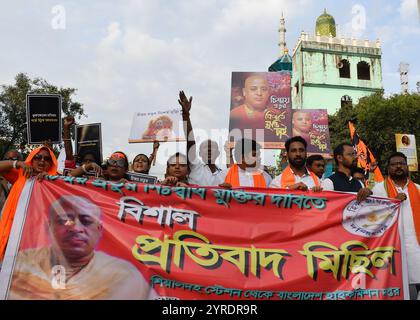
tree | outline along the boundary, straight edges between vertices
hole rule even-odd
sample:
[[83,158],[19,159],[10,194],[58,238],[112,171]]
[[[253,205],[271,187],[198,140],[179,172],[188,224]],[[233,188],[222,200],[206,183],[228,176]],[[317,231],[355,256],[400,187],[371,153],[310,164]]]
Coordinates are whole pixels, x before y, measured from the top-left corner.
[[63,88],[52,85],[45,80],[41,78],[30,79],[25,73],[19,73],[15,78],[15,85],[1,85],[0,100],[0,159],[2,159],[7,151],[12,148],[22,148],[27,145],[26,110],[26,95],[29,93],[48,94],[60,94],[62,97],[62,111],[63,115],[78,116],[79,119],[85,113],[81,104],[72,100],[72,96],[76,93],[76,89],[72,88]]
[[[350,136],[348,126],[348,121],[353,120],[356,125],[357,131],[360,137],[370,149],[374,155],[383,173],[386,173],[385,169],[387,157],[396,150],[395,137],[395,133],[406,133],[415,135],[417,144],[417,154],[420,155],[420,142],[419,138],[420,130],[420,95],[416,94],[394,95],[385,99],[382,92],[367,97],[361,98],[358,104],[350,110],[340,110],[329,119],[332,144],[333,148],[341,142],[346,141],[350,141]],[[415,181],[420,181],[420,173],[413,173],[411,178]]]
[[339,109],[333,116],[329,116],[329,125],[330,137],[331,151],[338,145],[343,142],[350,142],[350,133],[348,125],[348,122],[351,121],[355,123],[357,120],[356,110],[350,105],[346,105]]

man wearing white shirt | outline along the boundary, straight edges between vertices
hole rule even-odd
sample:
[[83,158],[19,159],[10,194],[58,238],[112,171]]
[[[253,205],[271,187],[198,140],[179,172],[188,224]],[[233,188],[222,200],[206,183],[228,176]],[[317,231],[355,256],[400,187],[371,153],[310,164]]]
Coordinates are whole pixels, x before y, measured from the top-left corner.
[[189,159],[189,164],[190,168],[189,181],[190,184],[195,184],[203,186],[217,186],[222,183],[223,183],[222,170],[215,165],[216,160],[220,154],[217,142],[210,140],[206,140],[200,144],[199,153],[201,160],[194,156],[192,150]]
[[413,298],[420,299],[420,247],[419,243],[420,235],[417,231],[420,231],[420,199],[419,192],[420,186],[411,181],[408,176],[408,170],[407,159],[405,155],[399,152],[394,152],[388,159],[388,178],[383,182],[375,184],[372,190],[375,196],[397,199],[401,201],[400,222],[403,231],[403,235],[407,258],[408,274],[409,282],[411,291],[415,293]]
[[236,163],[229,168],[222,171],[221,175],[225,181],[221,186],[226,188],[237,187],[252,187],[267,188],[270,184],[272,179],[270,175],[263,170],[263,166],[261,164],[260,152],[261,146],[254,140],[244,138],[235,142],[234,152]]
[[184,130],[187,140],[187,155],[190,172],[188,177],[188,181],[190,184],[194,184],[202,186],[217,186],[223,182],[223,179],[221,175],[222,171],[221,169],[217,167],[215,163],[220,154],[219,148],[217,143],[211,140],[207,140],[201,143],[199,150],[199,154],[202,160],[198,159],[196,153],[196,144],[190,118],[190,112],[192,101],[192,96],[188,100],[183,90],[179,94],[179,99],[178,101],[182,108],[182,114],[184,125]]
[[319,179],[315,174],[306,168],[307,153],[306,151],[307,145],[306,140],[299,136],[290,138],[286,141],[285,145],[289,164],[280,175],[274,178],[270,185],[270,188],[286,188],[292,190],[301,190],[306,191],[310,189],[317,191],[321,191]]

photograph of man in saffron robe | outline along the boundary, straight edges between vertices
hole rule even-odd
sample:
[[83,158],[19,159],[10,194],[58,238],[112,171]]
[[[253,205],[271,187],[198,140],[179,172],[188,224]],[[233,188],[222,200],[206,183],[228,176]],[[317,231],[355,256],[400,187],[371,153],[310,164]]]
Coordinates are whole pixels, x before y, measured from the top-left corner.
[[[232,72],[231,104],[230,113],[229,130],[236,140],[246,137],[261,142],[284,142],[287,138],[291,136],[291,97],[290,74],[280,72],[276,73],[266,72]],[[243,132],[241,136],[238,136],[239,132]]]
[[46,247],[26,249],[18,253],[11,284],[8,299],[52,299],[56,300],[121,299],[155,299],[157,295],[138,270],[129,262],[109,255],[95,249],[102,235],[101,209],[91,201],[81,196],[64,195],[53,202],[49,208],[48,217],[48,228],[51,245]]

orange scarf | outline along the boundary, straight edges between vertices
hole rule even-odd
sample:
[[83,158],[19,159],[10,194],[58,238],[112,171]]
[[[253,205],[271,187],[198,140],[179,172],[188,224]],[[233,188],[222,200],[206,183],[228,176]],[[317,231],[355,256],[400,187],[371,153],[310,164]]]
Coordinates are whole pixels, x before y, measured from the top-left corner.
[[[239,168],[237,164],[233,164],[229,170],[224,183],[228,183],[232,185],[232,187],[240,187],[239,176]],[[254,174],[253,177],[254,187],[266,188],[267,187],[266,182],[262,173],[258,173],[260,174]]]
[[[408,191],[412,212],[415,228],[417,239],[420,245],[420,196],[419,191],[414,183],[410,179],[408,182]],[[384,182],[384,186],[387,194],[389,198],[395,198],[398,193],[393,182],[389,176]]]
[[[1,218],[0,225],[0,261],[2,261],[5,253],[6,248],[9,238],[14,218],[15,213],[18,203],[20,195],[26,183],[26,179],[21,168],[17,171],[18,177],[14,183],[3,209],[3,214]],[[57,161],[53,151],[45,147],[40,147],[33,150],[30,154],[25,161],[25,164],[32,165],[32,158],[42,149],[48,149],[53,162],[48,172],[49,175],[55,175],[57,167]],[[15,168],[10,170],[16,170]]]
[[[281,183],[280,187],[283,188],[285,188],[296,183],[295,175],[294,174],[290,167],[288,165],[282,173],[281,179]],[[314,182],[316,187],[320,186],[319,179],[314,173],[308,170],[307,170],[312,178]]]

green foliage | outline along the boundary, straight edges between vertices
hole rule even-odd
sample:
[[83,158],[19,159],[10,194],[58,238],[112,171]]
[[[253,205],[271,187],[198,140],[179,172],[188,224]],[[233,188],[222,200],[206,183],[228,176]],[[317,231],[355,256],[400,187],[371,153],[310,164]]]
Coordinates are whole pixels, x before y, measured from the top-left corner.
[[[420,95],[416,94],[396,95],[385,98],[382,92],[362,98],[354,108],[348,107],[340,109],[335,115],[329,117],[331,140],[332,148],[345,141],[350,142],[350,136],[348,126],[348,121],[351,120],[356,124],[357,131],[360,137],[370,149],[374,155],[383,173],[385,173],[386,160],[391,153],[396,151],[395,134],[400,133],[415,134],[417,145],[417,154],[420,155],[420,142],[419,138],[420,130]],[[420,179],[420,173],[412,173],[412,179],[418,182]]]
[[5,152],[9,149],[14,148],[19,148],[23,149],[27,144],[26,113],[26,96],[28,93],[51,94],[60,94],[62,97],[62,109],[63,117],[66,115],[78,116],[79,119],[85,113],[81,104],[72,100],[72,96],[76,93],[76,89],[72,88],[63,88],[52,85],[45,80],[40,78],[30,79],[25,73],[19,73],[15,78],[15,84],[11,85],[1,85],[0,98],[0,160],[4,157]]

